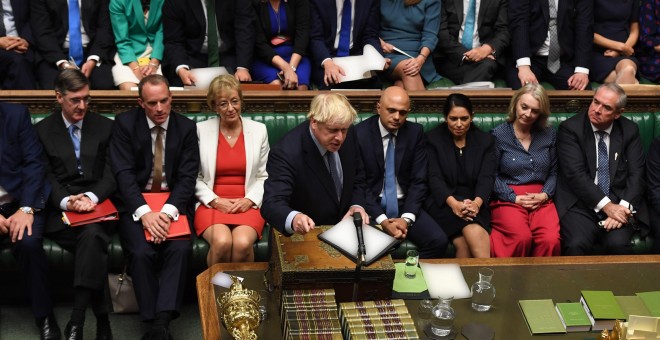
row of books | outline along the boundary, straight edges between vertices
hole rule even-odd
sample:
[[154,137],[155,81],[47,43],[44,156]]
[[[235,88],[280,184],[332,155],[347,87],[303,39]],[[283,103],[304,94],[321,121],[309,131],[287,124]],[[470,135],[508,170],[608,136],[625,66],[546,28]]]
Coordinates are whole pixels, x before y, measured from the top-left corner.
[[280,309],[283,339],[293,340],[302,339],[310,339],[339,340],[343,339],[337,311],[337,303],[335,299],[335,293],[333,289],[297,289],[293,290],[284,290],[282,294],[281,311]]
[[383,300],[341,303],[339,306],[339,316],[341,321],[342,333],[345,339],[353,340],[374,339],[419,339],[414,322],[403,299],[395,299],[393,300]]
[[599,331],[613,328],[616,320],[628,320],[631,315],[655,317],[660,317],[660,291],[638,293],[633,296],[615,296],[612,291],[596,291],[582,290],[579,302],[554,303],[551,299],[531,300],[520,300],[519,304],[530,331],[533,334]]

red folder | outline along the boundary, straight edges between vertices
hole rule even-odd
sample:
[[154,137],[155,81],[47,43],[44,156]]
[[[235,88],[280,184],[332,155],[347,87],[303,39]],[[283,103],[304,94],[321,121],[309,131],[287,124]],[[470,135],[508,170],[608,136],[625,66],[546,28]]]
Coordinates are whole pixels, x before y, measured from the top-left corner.
[[[172,221],[169,229],[167,239],[188,239],[191,233],[186,214],[179,214],[178,221]],[[162,192],[160,193],[143,193],[143,197],[152,211],[161,211],[169,196],[170,192]],[[144,231],[145,237],[148,242],[152,242],[153,236],[145,229]]]
[[118,220],[118,212],[116,208],[110,200],[107,199],[97,205],[93,211],[84,213],[69,211],[62,211],[62,219],[64,223],[73,227],[83,226],[87,224],[107,221]]

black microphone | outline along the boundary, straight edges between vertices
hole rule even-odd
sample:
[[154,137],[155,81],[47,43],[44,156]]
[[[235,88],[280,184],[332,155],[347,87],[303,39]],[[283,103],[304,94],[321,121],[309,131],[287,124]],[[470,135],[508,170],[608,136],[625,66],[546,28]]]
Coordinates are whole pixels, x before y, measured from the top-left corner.
[[361,215],[357,212],[354,212],[353,216],[354,224],[355,224],[358,241],[358,256],[362,264],[365,260],[366,250],[364,240],[362,226],[363,223]]

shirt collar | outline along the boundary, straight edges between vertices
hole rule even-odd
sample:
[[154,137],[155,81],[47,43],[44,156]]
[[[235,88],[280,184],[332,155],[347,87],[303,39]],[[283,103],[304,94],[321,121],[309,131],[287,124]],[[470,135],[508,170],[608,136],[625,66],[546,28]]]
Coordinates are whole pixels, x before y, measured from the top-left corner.
[[607,133],[607,135],[610,135],[613,127],[613,123],[607,128],[603,130],[601,130],[597,128],[591,123],[590,124],[594,133],[596,133],[598,131],[603,131]]
[[396,137],[398,133],[398,130],[397,130],[393,132],[389,132],[383,125],[379,118],[378,120],[378,124],[380,132],[380,134],[382,138],[386,138],[390,133],[394,136]]
[[311,128],[311,123],[309,127],[309,132],[311,137],[319,152],[322,156],[325,156],[326,152],[328,152],[328,150],[323,147],[319,142],[313,133],[312,129]]
[[62,118],[64,122],[66,128],[69,129],[71,125],[75,125],[81,130],[82,130],[82,126],[83,120],[77,121],[79,122],[73,123],[69,122],[65,117],[63,113],[62,114]]
[[[149,129],[150,131],[157,125],[148,117],[146,117],[148,123]],[[166,132],[168,127],[170,117],[168,115],[168,117],[164,123],[160,125]]]

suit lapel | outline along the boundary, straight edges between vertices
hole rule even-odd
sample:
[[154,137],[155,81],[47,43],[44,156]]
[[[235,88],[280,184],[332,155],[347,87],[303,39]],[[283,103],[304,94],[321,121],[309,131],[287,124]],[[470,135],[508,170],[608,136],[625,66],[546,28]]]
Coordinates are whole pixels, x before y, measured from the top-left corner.
[[[134,14],[139,26],[142,28],[143,32],[147,33],[146,26],[146,25],[143,19],[144,18],[144,14],[142,8],[141,1],[131,1]],[[156,1],[152,1],[150,5],[148,23],[150,24],[155,13],[155,11],[152,11],[152,7],[155,6]]]
[[609,164],[610,184],[613,182],[618,164],[619,161],[623,155],[622,152],[622,142],[623,138],[622,135],[622,131],[619,126],[618,121],[619,120],[615,120],[613,124],[613,128],[610,135],[609,158]]
[[5,146],[5,144],[7,140],[7,130],[6,132],[7,127],[5,121],[5,114],[2,109],[1,107],[0,110],[0,164],[4,163],[3,162],[2,155],[3,157],[3,150]]
[[88,112],[83,121],[83,126],[81,132],[80,156],[81,166],[83,170],[83,175],[88,178],[93,175],[94,163],[97,157],[96,152],[99,143],[98,134],[94,133],[95,128],[94,117],[91,116],[92,114]]
[[454,0],[456,12],[458,18],[459,26],[462,25],[464,19],[463,12],[463,0]]
[[200,25],[204,30],[204,32],[207,32],[207,23],[206,25],[207,20],[204,16],[204,10],[202,6],[202,1],[206,1],[204,0],[199,0],[195,1],[190,1],[189,4],[191,7],[192,12],[194,16],[194,18]]
[[[63,163],[66,168],[66,174],[78,174],[77,161],[75,154],[73,143],[62,117],[61,112],[58,110],[50,115],[50,129],[52,136],[52,142],[62,147],[57,147],[57,152],[59,153]],[[83,135],[82,130],[80,135]],[[81,145],[82,147],[82,140]],[[81,154],[82,156],[82,149]]]
[[396,146],[395,153],[395,176],[398,177],[402,162],[405,152],[407,145],[407,131],[405,123],[399,130],[397,134],[395,146]]
[[372,127],[370,128],[371,136],[370,140],[373,146],[370,150],[375,150],[375,160],[377,164],[377,168],[384,173],[384,158],[385,156],[383,148],[382,137],[380,133],[380,129],[378,125],[378,118],[373,120]]
[[541,8],[543,15],[543,19],[546,25],[549,26],[549,5],[550,5],[549,1],[555,1],[553,0],[541,0]]
[[490,4],[490,0],[481,0],[479,7],[478,13],[474,14],[477,15],[477,32],[479,32],[483,20],[482,20],[484,16],[484,13],[486,13],[488,5]]
[[164,169],[167,176],[166,180],[171,190],[173,172],[174,164],[174,159],[176,158],[177,146],[182,144],[179,140],[179,134],[175,132],[178,131],[178,126],[176,118],[171,111],[168,126],[165,138],[165,150],[164,148],[165,156],[165,165]]
[[595,137],[594,133],[588,118],[587,114],[584,114],[584,132],[585,152],[591,178],[595,178],[597,171],[597,158]]
[[252,173],[252,165],[254,161],[254,157],[255,153],[253,150],[255,144],[252,135],[252,131],[248,128],[246,128],[245,120],[241,117],[242,124],[242,129],[244,136],[244,142],[246,162],[246,172],[245,176],[246,182],[252,176],[251,171]]
[[[339,202],[336,198],[336,193],[333,181],[328,171],[323,158],[320,154],[314,142],[309,134],[309,130],[305,129],[302,133],[303,134],[302,139],[305,161],[307,165],[318,178],[329,196],[336,199],[331,200],[338,205]],[[307,123],[305,127],[310,127]]]

